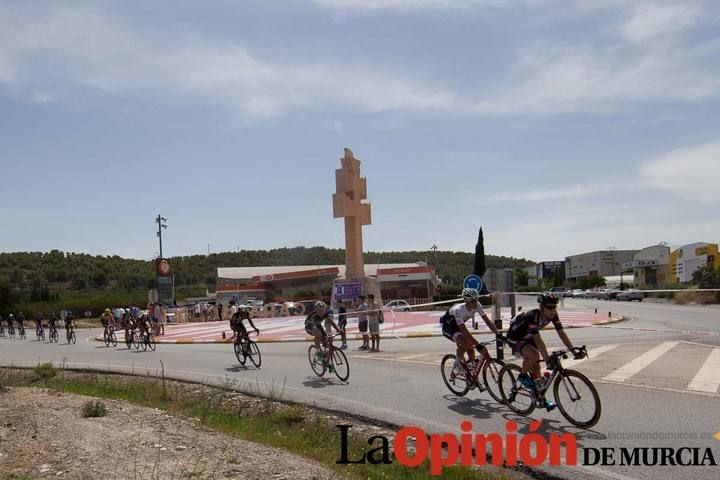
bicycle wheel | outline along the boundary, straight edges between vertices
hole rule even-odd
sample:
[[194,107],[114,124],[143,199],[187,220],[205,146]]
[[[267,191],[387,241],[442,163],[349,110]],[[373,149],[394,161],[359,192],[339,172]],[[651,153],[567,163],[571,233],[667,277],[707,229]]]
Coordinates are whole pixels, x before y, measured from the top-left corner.
[[348,380],[350,370],[348,360],[346,356],[342,350],[337,348],[332,347],[330,351],[330,362],[338,379],[344,382]]
[[148,341],[147,334],[142,334],[141,337],[141,346],[143,350],[143,351],[147,351],[148,345]]
[[24,328],[23,328],[21,329],[20,330],[20,338],[22,339],[26,339],[26,333]]
[[136,350],[139,350],[140,346],[140,338],[138,334],[136,333],[134,333],[132,337],[132,342]]
[[596,389],[589,379],[579,372],[572,370],[564,370],[557,378],[553,386],[553,393],[557,404],[560,411],[569,422],[576,426],[584,428],[589,428],[595,425],[599,420],[601,413],[601,403],[599,395]]
[[243,348],[243,344],[240,342],[235,342],[234,345],[234,352],[237,359],[240,364],[244,366],[246,361],[246,356],[244,355]]
[[313,344],[308,349],[308,359],[311,367],[315,374],[321,378],[324,374],[326,369],[326,365],[324,361],[317,358],[317,354],[321,351]]
[[534,394],[521,385],[517,378],[522,370],[518,365],[512,364],[506,364],[500,371],[499,382],[502,401],[514,412],[520,415],[529,415],[536,408]]
[[154,335],[151,332],[150,334],[149,332],[147,342],[148,340],[148,347],[151,351],[155,351],[157,346],[156,343]]
[[109,347],[111,341],[110,338],[110,334],[106,331],[105,333],[104,331],[103,339],[106,347]]
[[70,334],[70,340],[72,344],[76,344],[76,335],[73,329]]
[[256,342],[250,340],[247,350],[248,351],[248,355],[251,361],[256,368],[260,368],[261,362],[261,356],[259,348]]
[[117,347],[117,337],[115,332],[113,331],[110,336],[111,344],[112,342],[113,347]]
[[467,380],[467,372],[463,369],[460,373],[455,367],[456,355],[452,354],[446,354],[441,361],[441,371],[444,382],[448,389],[454,394],[458,396],[463,396],[467,394],[470,389],[470,384]]
[[502,360],[490,358],[485,361],[482,370],[482,378],[488,392],[493,399],[499,403],[503,403],[502,395],[500,391],[500,385],[499,381],[500,377],[500,371],[505,364]]
[[58,336],[58,332],[56,330],[52,330],[50,333],[50,343],[57,343],[59,340]]

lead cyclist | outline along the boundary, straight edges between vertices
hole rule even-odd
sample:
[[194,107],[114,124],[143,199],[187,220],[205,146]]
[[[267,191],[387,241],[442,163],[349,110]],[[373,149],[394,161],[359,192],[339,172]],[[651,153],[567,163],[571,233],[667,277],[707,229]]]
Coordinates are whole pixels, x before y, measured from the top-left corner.
[[[537,392],[541,382],[540,367],[539,361],[541,356],[550,370],[554,366],[548,364],[549,354],[546,346],[540,335],[540,330],[547,325],[552,323],[558,335],[567,348],[572,351],[576,350],[564,330],[557,313],[558,297],[550,293],[545,293],[536,297],[540,307],[519,314],[511,322],[507,334],[507,342],[515,355],[523,358],[521,373],[518,378],[521,384],[526,388]],[[554,402],[546,399],[544,407],[549,411],[553,410],[556,406]],[[577,359],[584,358],[585,352],[579,351],[573,356]]]

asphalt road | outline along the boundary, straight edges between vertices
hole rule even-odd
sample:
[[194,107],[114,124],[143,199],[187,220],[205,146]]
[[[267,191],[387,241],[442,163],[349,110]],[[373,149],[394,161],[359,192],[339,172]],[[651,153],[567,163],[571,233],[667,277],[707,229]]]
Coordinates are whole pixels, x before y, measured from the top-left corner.
[[[542,433],[575,433],[580,447],[613,447],[619,464],[620,447],[712,447],[715,461],[720,461],[720,441],[712,437],[720,430],[720,396],[717,391],[695,391],[688,388],[720,343],[720,308],[647,303],[627,303],[567,299],[567,303],[620,313],[628,319],[609,328],[585,328],[568,330],[575,345],[587,344],[590,352],[601,347],[602,353],[572,367],[590,376],[600,393],[603,410],[601,421],[592,429],[587,431],[573,427],[557,412],[535,411],[530,418],[519,417],[484,393],[471,392],[464,398],[455,397],[444,387],[438,364],[442,356],[454,348],[444,337],[382,340],[382,353],[357,352],[357,342],[348,351],[351,368],[349,383],[317,378],[309,368],[306,343],[279,343],[261,344],[263,362],[261,370],[238,366],[229,344],[159,345],[156,352],[128,351],[124,347],[110,348],[91,340],[98,332],[81,331],[76,345],[50,344],[31,341],[0,339],[0,363],[32,366],[40,362],[64,363],[71,367],[90,367],[115,371],[157,374],[162,359],[167,376],[183,379],[234,384],[239,389],[371,417],[398,425],[418,425],[430,432],[459,432],[460,421],[471,420],[476,433],[505,432],[505,422],[512,419],[521,425],[520,434],[527,433],[530,419],[543,420]],[[548,472],[567,478],[655,479],[660,478],[695,479],[718,478],[718,467],[609,466],[545,467]],[[552,330],[542,334],[550,348],[562,346]],[[647,362],[647,354],[660,348],[664,353]],[[645,367],[636,372],[638,358]],[[520,302],[530,306],[532,299],[524,298]],[[719,382],[720,374],[716,372],[713,382]],[[669,331],[692,331],[697,333],[675,333]]]

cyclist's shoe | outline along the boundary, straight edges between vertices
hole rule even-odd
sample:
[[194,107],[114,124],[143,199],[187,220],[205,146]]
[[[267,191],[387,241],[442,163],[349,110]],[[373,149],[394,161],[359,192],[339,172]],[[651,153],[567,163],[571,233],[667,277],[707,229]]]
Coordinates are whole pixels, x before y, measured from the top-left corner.
[[322,352],[317,352],[315,356],[315,360],[318,362],[322,362],[324,358]]
[[522,373],[518,376],[518,380],[523,387],[531,391],[535,389],[535,385],[534,382],[530,376],[526,373]]
[[540,408],[546,408],[547,412],[550,412],[554,410],[557,406],[553,401],[545,399],[543,399],[540,404]]
[[333,366],[331,365],[329,365],[328,369],[330,373],[335,373],[335,370]]
[[346,344],[342,344],[340,348],[342,350],[346,350],[348,347],[348,345]]

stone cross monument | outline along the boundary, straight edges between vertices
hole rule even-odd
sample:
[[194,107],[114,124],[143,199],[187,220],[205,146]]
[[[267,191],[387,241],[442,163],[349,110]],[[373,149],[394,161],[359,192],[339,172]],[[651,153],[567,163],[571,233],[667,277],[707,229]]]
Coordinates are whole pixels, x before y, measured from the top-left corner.
[[362,240],[362,226],[371,224],[371,204],[362,201],[367,199],[367,187],[366,178],[360,176],[360,161],[354,158],[351,150],[345,147],[344,156],[341,160],[342,168],[336,170],[336,192],[333,196],[333,214],[335,219],[344,217],[345,227],[345,238],[346,252],[345,256],[347,277],[358,278],[365,276]]
[[360,176],[360,161],[354,157],[352,151],[348,148],[344,148],[344,155],[341,159],[341,168],[336,170],[336,192],[333,196],[333,212],[334,218],[344,218],[345,226],[345,238],[346,252],[345,256],[346,270],[345,281],[351,280],[362,284],[363,295],[374,294],[377,302],[381,302],[379,285],[376,279],[367,277],[364,268],[362,234],[362,226],[371,224],[371,206],[367,201],[367,185],[366,178]]

